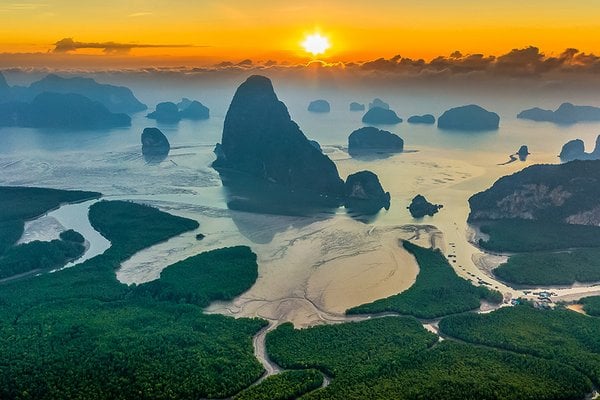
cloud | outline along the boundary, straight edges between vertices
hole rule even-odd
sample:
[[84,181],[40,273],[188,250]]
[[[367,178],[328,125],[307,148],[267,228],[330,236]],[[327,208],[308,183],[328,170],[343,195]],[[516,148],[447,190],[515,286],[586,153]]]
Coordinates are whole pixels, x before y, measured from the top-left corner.
[[141,17],[145,16],[152,15],[152,12],[138,12],[130,14],[129,13],[128,17],[133,17],[133,18],[137,17]]
[[108,42],[82,42],[76,41],[72,38],[65,38],[55,42],[55,48],[51,51],[54,53],[64,53],[76,51],[80,49],[101,49],[106,53],[126,53],[135,48],[174,48],[197,47],[208,47],[206,46],[197,46],[186,44],[148,44],[130,43]]
[[499,56],[478,54],[464,54],[459,51],[455,51],[448,56],[438,56],[429,61],[407,58],[397,55],[389,59],[381,58],[359,64],[359,68],[363,70],[378,73],[413,75],[431,74],[436,75],[444,73],[451,75],[481,73],[492,76],[527,77],[535,77],[553,73],[594,72],[600,71],[600,57],[593,54],[587,54],[573,48],[569,48],[557,56],[548,56],[532,45],[524,48],[514,49],[505,54]]

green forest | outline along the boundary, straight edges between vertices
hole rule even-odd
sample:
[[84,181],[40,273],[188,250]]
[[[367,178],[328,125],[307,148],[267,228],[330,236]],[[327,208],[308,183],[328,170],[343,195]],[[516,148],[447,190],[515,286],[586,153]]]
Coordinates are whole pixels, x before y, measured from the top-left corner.
[[588,249],[577,249],[551,252],[521,253],[510,256],[507,262],[494,269],[493,273],[503,281],[523,285],[571,285],[576,282],[593,282],[600,281],[600,248],[590,248]]
[[296,330],[288,323],[267,334],[267,349],[272,359],[286,368],[315,368],[333,377],[328,387],[306,394],[302,399],[427,399],[431,398],[450,399],[513,399],[517,400],[564,399],[581,398],[592,389],[590,380],[570,366],[537,357],[449,341],[438,342],[437,336],[425,330],[416,319],[408,317],[383,317],[356,323],[320,326]]
[[405,249],[414,255],[419,265],[419,273],[414,284],[404,292],[390,297],[349,309],[347,314],[358,314],[392,312],[404,315],[412,315],[419,318],[435,318],[451,314],[463,312],[479,308],[482,299],[495,303],[500,303],[503,297],[499,292],[491,290],[483,286],[474,286],[468,281],[458,276],[440,251],[420,247],[404,240],[403,245]]
[[285,371],[268,377],[257,385],[251,387],[234,396],[234,400],[291,400],[299,397],[322,386],[324,378],[322,373],[314,369],[307,369],[303,370],[295,370]]
[[581,225],[561,224],[524,220],[484,221],[480,227],[481,232],[489,235],[489,240],[479,240],[479,245],[484,249],[489,251],[515,253],[510,256],[508,261],[492,271],[501,280],[514,284],[535,286],[542,285],[568,285],[578,282],[594,282],[600,280],[600,227]]
[[600,247],[600,227],[593,226],[551,223],[527,220],[508,219],[504,220],[486,221],[481,223],[480,228],[482,233],[489,235],[489,241],[480,240],[479,245],[484,249],[495,252],[531,252],[588,247]]
[[[248,277],[256,276],[256,257],[246,248],[220,249],[217,257],[209,252],[194,258],[193,262],[183,262],[175,267],[186,274],[181,279],[171,276],[168,266],[163,272],[168,278],[169,297],[155,291],[156,296],[148,296],[143,284],[129,287],[118,282],[114,272],[123,260],[140,250],[198,226],[196,221],[173,216],[139,204],[116,201],[102,201],[90,206],[90,222],[113,244],[107,252],[73,268],[24,280],[9,282],[0,286],[0,399],[125,399],[138,398],[173,399],[230,396],[247,387],[262,375],[263,368],[253,355],[252,336],[266,324],[263,320],[239,319],[204,314],[200,306],[185,302],[189,292],[188,279],[207,282],[198,293],[199,298],[210,300],[239,294],[253,283]],[[228,269],[229,279],[212,275],[218,267],[217,263]]]
[[567,310],[538,310],[528,305],[503,308],[488,314],[467,314],[448,317],[442,320],[439,326],[442,333],[465,341],[557,361],[569,365],[583,373],[597,385],[600,383],[600,320]]

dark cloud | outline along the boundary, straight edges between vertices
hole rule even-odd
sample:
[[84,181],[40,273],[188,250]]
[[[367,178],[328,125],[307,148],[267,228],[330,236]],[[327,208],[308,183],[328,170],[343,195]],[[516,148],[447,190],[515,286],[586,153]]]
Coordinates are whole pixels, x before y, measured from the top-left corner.
[[538,47],[530,46],[522,49],[514,49],[507,53],[496,57],[492,55],[486,56],[482,54],[469,54],[465,55],[459,51],[455,51],[449,56],[438,56],[427,62],[421,59],[416,60],[402,57],[398,55],[388,59],[382,58],[361,63],[359,68],[366,71],[414,75],[422,75],[428,73],[438,76],[444,73],[451,75],[462,74],[482,73],[491,76],[532,77],[555,73],[586,72],[600,72],[600,57],[593,54],[587,54],[573,48],[567,49],[558,56],[548,56],[540,51]]
[[51,52],[58,53],[65,53],[79,50],[80,49],[101,49],[106,53],[126,53],[135,48],[173,48],[196,47],[207,47],[205,46],[196,46],[185,44],[143,44],[129,43],[107,42],[82,42],[76,41],[72,38],[65,38],[54,43],[55,47]]

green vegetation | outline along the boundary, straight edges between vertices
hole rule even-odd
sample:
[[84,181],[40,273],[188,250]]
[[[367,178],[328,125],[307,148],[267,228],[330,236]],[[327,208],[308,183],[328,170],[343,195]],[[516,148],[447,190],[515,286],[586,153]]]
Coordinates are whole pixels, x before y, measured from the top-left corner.
[[267,335],[267,349],[271,358],[286,368],[316,368],[332,376],[331,384],[325,388],[308,393],[302,399],[420,399],[427,398],[460,399],[568,399],[581,398],[591,390],[591,383],[586,377],[570,367],[553,361],[491,349],[445,341],[437,345],[437,337],[423,329],[415,318],[397,317],[386,317],[354,323],[313,327],[308,329],[294,330],[290,324],[283,325]]
[[266,341],[267,350],[271,359],[284,368],[295,369],[315,368],[336,379],[337,384],[342,384],[342,377],[347,375],[360,376],[370,363],[385,364],[431,347],[437,340],[437,336],[425,330],[416,319],[409,317],[389,317],[385,318],[377,318],[361,322],[318,326],[307,329],[295,330],[290,323],[282,324],[275,330],[267,334]]
[[61,232],[59,236],[61,240],[70,242],[79,243],[81,244],[85,242],[83,235],[71,229]]
[[600,248],[592,248],[590,249],[577,249],[568,251],[556,252],[524,253],[514,255],[509,258],[508,262],[501,265],[493,271],[496,276],[505,281],[517,284],[528,285],[570,285],[576,282],[593,282],[600,281]]
[[[230,296],[240,293],[251,285],[247,277],[237,283],[237,276],[255,276],[257,268],[254,255],[242,248],[220,250],[219,257],[209,253],[194,258],[193,263],[179,262],[174,268],[186,277],[178,280],[167,267],[162,274],[167,277],[171,293],[179,294],[176,300],[157,292],[155,297],[147,295],[146,284],[129,287],[118,282],[114,272],[121,262],[140,250],[198,226],[195,221],[173,216],[142,205],[116,201],[103,201],[90,206],[90,222],[113,244],[106,252],[75,267],[29,279],[10,282],[0,285],[0,398],[13,399],[151,398],[156,399],[223,397],[232,395],[247,387],[261,376],[263,369],[253,355],[252,338],[266,323],[260,319],[235,319],[217,315],[206,315],[198,305],[185,303],[190,286],[187,281],[198,282],[204,281],[202,298],[210,300],[225,293]],[[220,267],[229,269],[230,280],[225,280],[222,275],[212,276]],[[245,254],[249,260],[241,262]]]
[[288,400],[295,399],[304,394],[314,390],[322,386],[324,377],[319,371],[312,369],[300,370],[285,371],[267,378],[258,385],[250,387],[234,397],[234,400]]
[[85,249],[82,244],[73,242],[60,240],[53,240],[48,242],[35,241],[11,247],[0,256],[0,279],[6,278],[21,274],[35,271],[48,270],[62,267],[68,262],[79,257],[83,254]]
[[[132,255],[138,251],[186,231],[198,228],[199,224],[195,221],[186,218],[174,216],[160,211],[156,208],[144,206],[131,202],[121,201],[100,201],[91,206],[89,212],[89,218],[93,227],[105,237],[111,241],[111,253]],[[132,234],[132,226],[138,227],[136,234]]]
[[481,223],[480,229],[482,233],[489,235],[490,239],[486,241],[480,240],[479,245],[484,249],[499,252],[528,252],[566,249],[588,247],[600,247],[600,227],[593,226],[549,223],[538,221],[512,219],[508,220],[485,221]]
[[448,317],[441,321],[439,327],[443,333],[470,343],[481,344],[524,354],[545,358],[567,364],[580,371],[590,378],[597,386],[600,382],[600,320],[567,310],[541,311],[526,305],[507,308],[503,308],[488,314],[467,314]]
[[499,292],[490,290],[483,286],[475,287],[468,280],[458,277],[440,251],[422,248],[404,240],[403,247],[416,257],[420,270],[415,282],[409,289],[399,294],[367,304],[362,305],[348,310],[347,314],[355,314],[393,312],[405,315],[411,315],[421,318],[434,318],[446,315],[468,311],[479,307],[481,298],[496,303],[502,302],[502,297]]
[[538,221],[520,220],[484,221],[479,229],[490,237],[488,241],[479,240],[479,245],[486,250],[502,252],[517,252],[506,262],[493,271],[497,277],[507,282],[524,285],[567,285],[576,282],[594,282],[600,280],[600,227],[592,226],[547,223]]
[[594,316],[600,316],[600,296],[593,296],[589,297],[586,297],[579,300],[579,303],[583,305],[583,311],[589,315]]
[[138,287],[137,294],[149,294],[157,299],[191,303],[204,307],[209,305],[211,301],[232,299],[252,286],[258,275],[257,270],[256,256],[248,247],[239,246],[220,249],[194,256],[172,265],[161,272],[160,279]]
[[74,191],[70,191],[40,188],[20,187],[0,187],[0,253],[1,253],[18,241],[23,232],[24,221],[36,218],[49,211],[58,207],[64,203],[71,203],[98,198],[102,195],[96,192]]

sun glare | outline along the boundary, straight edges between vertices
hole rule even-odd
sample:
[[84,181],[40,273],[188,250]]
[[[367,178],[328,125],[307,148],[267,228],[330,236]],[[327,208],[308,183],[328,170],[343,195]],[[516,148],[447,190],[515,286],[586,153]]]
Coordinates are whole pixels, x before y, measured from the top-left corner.
[[306,51],[310,53],[314,56],[321,54],[331,47],[328,37],[325,37],[318,33],[314,33],[307,36],[301,45]]

